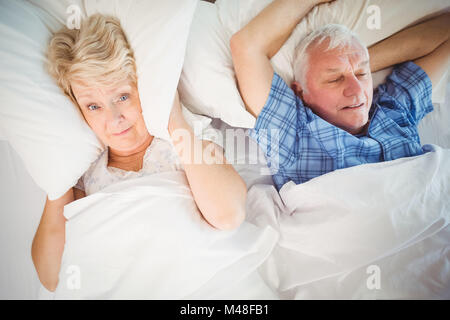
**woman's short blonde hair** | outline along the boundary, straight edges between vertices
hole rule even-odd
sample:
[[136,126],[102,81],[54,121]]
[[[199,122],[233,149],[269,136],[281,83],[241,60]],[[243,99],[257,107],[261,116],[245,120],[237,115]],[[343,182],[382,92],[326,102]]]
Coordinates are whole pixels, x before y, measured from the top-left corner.
[[50,74],[57,82],[66,95],[70,97],[75,104],[77,104],[70,85],[71,81],[82,81],[90,86],[109,86],[121,81],[128,79],[137,85],[136,63],[133,52],[118,19],[111,16],[96,14],[84,20],[79,29],[70,29],[65,27],[53,35],[49,45],[47,55],[48,61],[47,68]]

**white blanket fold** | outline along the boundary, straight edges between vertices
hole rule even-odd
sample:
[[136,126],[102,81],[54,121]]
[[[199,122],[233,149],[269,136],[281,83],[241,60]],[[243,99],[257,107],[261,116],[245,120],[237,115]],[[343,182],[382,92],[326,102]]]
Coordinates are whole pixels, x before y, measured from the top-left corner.
[[[362,165],[333,172],[299,185],[290,182],[283,186],[278,197],[273,187],[255,186],[249,192],[250,204],[249,209],[252,213],[249,220],[260,226],[270,225],[280,233],[280,239],[271,256],[262,269],[265,279],[271,280],[271,286],[281,292],[295,288],[302,290],[301,286],[332,277],[343,275],[397,253],[434,235],[447,227],[450,217],[450,150],[429,146],[434,151],[421,156],[374,164]],[[440,284],[450,286],[449,250],[450,242],[446,247],[441,247],[444,279],[448,283]],[[275,207],[271,207],[256,200],[266,197],[274,198]],[[414,292],[402,292],[401,298],[411,296]],[[398,262],[396,268],[400,268],[408,261]],[[396,278],[383,280],[394,282]],[[330,293],[329,297],[340,298]],[[418,263],[417,270],[423,267]],[[420,277],[426,276],[419,272]]]
[[262,290],[246,295],[242,292],[233,292],[233,288],[241,282],[256,277],[251,276],[270,253],[277,239],[277,233],[269,227],[257,227],[247,222],[235,231],[220,231],[210,226],[203,218],[197,208],[183,171],[157,174],[120,182],[66,206],[64,213],[68,220],[66,228],[66,242],[60,274],[60,281],[55,294],[56,299],[76,298],[115,299],[185,299],[194,297],[200,299],[222,297],[225,291],[230,296],[234,294],[242,298],[253,299],[271,297],[271,290],[258,283]]
[[[247,221],[235,231],[220,231],[210,226],[202,217],[195,204],[184,172],[168,172],[121,182],[66,206],[64,213],[68,220],[66,228],[66,243],[62,261],[59,284],[55,294],[56,299],[98,298],[105,299],[225,299],[319,298],[450,298],[450,154],[450,150],[429,146],[432,151],[420,156],[338,170],[299,185],[288,183],[278,193],[272,185],[254,184],[248,192]],[[381,289],[368,288],[366,268],[373,264],[381,271]]]

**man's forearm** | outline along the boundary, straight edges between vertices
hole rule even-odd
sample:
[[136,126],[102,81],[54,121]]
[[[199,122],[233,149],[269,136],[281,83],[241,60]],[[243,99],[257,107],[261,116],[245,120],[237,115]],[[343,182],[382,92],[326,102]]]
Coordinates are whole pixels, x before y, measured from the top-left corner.
[[269,59],[275,55],[288,38],[296,26],[305,15],[316,5],[325,1],[313,0],[275,0],[263,10],[243,28],[239,32],[235,34],[235,38],[239,38],[245,44],[247,48],[257,50],[266,54]]
[[414,26],[405,29],[382,41],[374,45],[369,48],[371,71],[374,72],[396,64],[417,59],[427,55],[432,52],[449,38],[450,22],[450,14],[447,13]]

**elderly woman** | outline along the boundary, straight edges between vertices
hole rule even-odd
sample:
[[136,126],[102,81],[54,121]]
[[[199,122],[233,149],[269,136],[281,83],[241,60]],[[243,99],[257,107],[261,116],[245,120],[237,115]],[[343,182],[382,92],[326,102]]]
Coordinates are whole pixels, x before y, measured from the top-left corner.
[[[168,129],[174,143],[153,136],[148,132],[143,118],[137,85],[136,67],[133,52],[117,19],[100,15],[93,15],[84,21],[79,30],[71,30],[64,28],[52,37],[48,50],[48,69],[66,95],[78,106],[88,125],[107,148],[80,179],[77,185],[57,200],[51,201],[47,198],[41,220],[32,245],[32,257],[41,283],[50,291],[54,291],[57,285],[60,266],[65,240],[65,218],[62,211],[66,204],[90,194],[118,181],[144,175],[171,170],[184,170],[195,201],[201,213],[207,222],[215,228],[224,230],[239,227],[245,216],[246,185],[231,165],[226,163],[222,148],[212,142],[198,141],[191,128],[182,116],[180,103],[176,94],[170,117]],[[194,164],[189,154],[193,154],[195,144],[202,145],[202,154],[208,152],[213,164],[207,164],[205,160]]]

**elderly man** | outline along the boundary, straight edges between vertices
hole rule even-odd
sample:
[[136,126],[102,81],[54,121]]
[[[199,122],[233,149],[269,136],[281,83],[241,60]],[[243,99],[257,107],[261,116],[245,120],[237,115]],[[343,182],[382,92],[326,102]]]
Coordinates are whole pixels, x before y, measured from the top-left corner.
[[[298,184],[334,170],[366,163],[371,163],[424,154],[417,131],[417,124],[425,115],[434,109],[431,100],[432,84],[436,85],[448,67],[450,51],[449,36],[449,14],[442,16],[405,30],[370,48],[371,60],[367,49],[351,31],[341,25],[328,25],[311,33],[297,46],[294,67],[295,80],[290,87],[273,71],[270,61],[287,39],[295,27],[311,8],[328,0],[275,0],[239,32],[233,35],[230,44],[240,92],[249,111],[257,117],[255,128],[249,132],[264,151],[269,163],[276,168],[272,178],[278,190],[290,180]],[[386,82],[374,94],[371,72],[401,62],[405,62],[396,66]],[[270,133],[276,132],[277,140]]]

